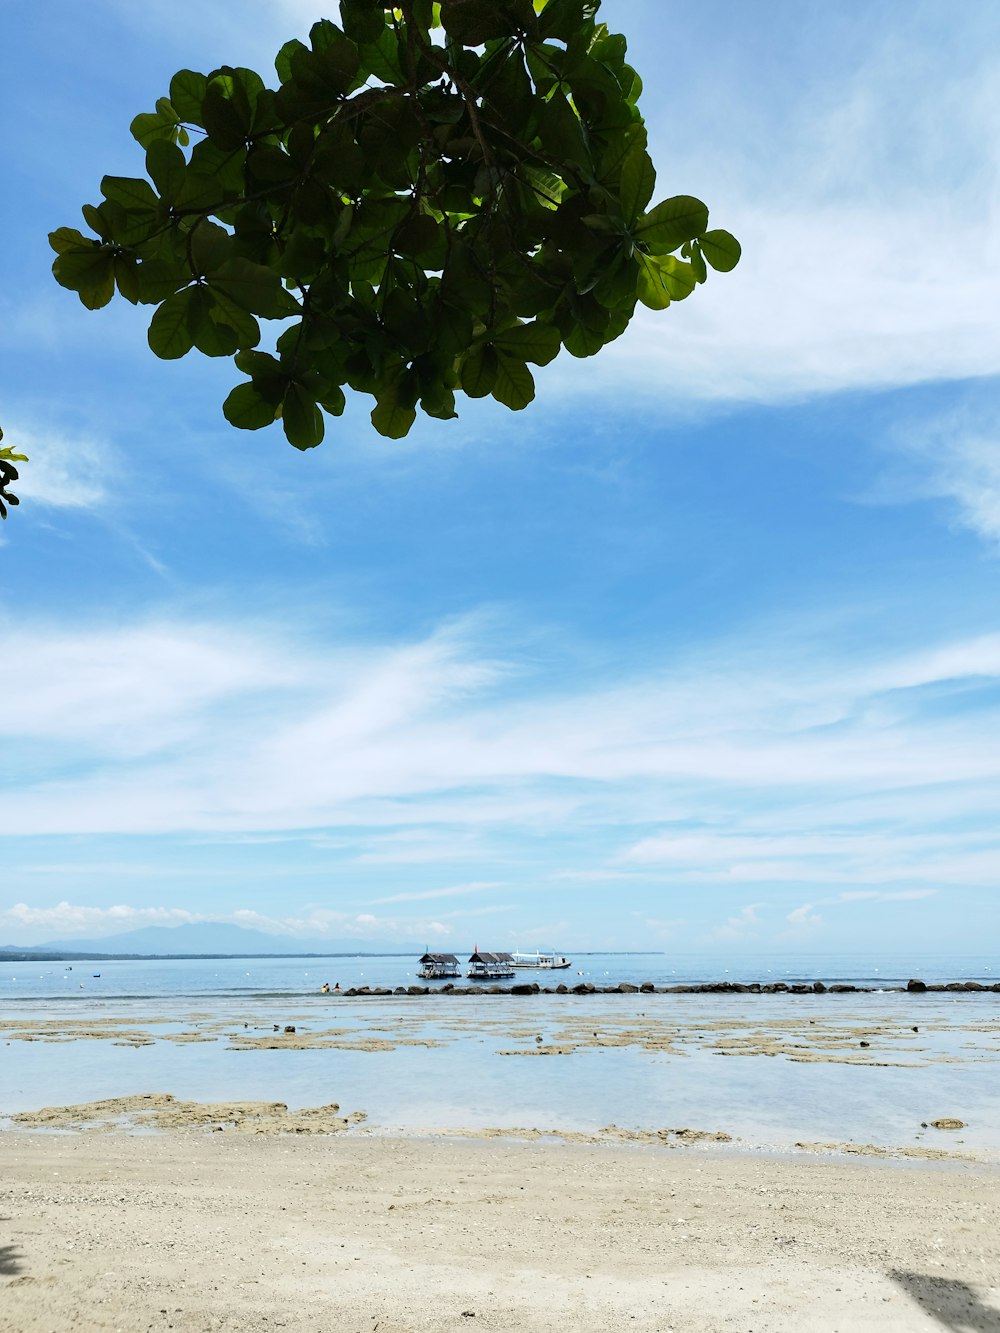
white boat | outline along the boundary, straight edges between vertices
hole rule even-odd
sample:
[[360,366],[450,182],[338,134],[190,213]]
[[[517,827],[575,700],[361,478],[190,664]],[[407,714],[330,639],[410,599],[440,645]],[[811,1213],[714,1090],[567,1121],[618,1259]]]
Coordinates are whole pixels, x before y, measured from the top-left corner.
[[571,960],[563,956],[550,952],[523,952],[515,951],[511,956],[511,965],[516,968],[555,970],[568,969],[571,965]]

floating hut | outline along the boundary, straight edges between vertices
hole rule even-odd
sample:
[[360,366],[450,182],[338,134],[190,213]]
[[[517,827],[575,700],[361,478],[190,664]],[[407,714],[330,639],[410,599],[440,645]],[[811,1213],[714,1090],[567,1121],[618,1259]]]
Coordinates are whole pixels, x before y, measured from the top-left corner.
[[424,979],[456,978],[461,976],[461,972],[458,958],[452,954],[426,952],[420,959],[421,969],[417,975]]
[[469,960],[470,967],[467,976],[469,980],[492,981],[512,979],[515,975],[512,954],[508,952],[493,952],[479,951],[478,946]]

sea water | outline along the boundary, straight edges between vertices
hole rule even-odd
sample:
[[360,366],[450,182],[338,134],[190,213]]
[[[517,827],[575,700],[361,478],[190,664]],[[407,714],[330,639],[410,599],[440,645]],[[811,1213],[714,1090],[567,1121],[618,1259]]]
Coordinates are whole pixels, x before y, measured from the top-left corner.
[[[916,975],[928,982],[994,978],[991,959],[764,958],[736,966],[657,955],[577,955],[569,972],[521,974],[543,983],[739,980],[840,980],[876,987],[871,993],[852,995],[750,995],[442,996],[359,999],[319,994],[321,983],[380,986],[411,985],[418,966],[412,957],[175,960],[3,965],[0,976],[0,1119],[19,1111],[147,1092],[169,1092],[184,1100],[279,1100],[293,1108],[338,1102],[344,1112],[364,1110],[368,1129],[402,1133],[482,1127],[597,1131],[611,1123],[627,1129],[690,1128],[731,1133],[743,1147],[788,1148],[799,1142],[848,1142],[1000,1152],[1000,995],[991,992],[914,995],[886,989]],[[719,1038],[727,1032],[786,1032],[789,1021],[804,1030],[874,1031],[871,1064],[799,1061],[792,1043],[776,1054],[720,1054]],[[611,1025],[616,1033],[650,1024],[669,1024],[682,1036],[676,1049],[658,1050],[636,1045],[580,1046],[567,1054],[536,1058],[502,1053],[553,1045],[567,1025],[597,1033]],[[334,1029],[343,1034],[344,1048],[236,1049],[233,1040],[287,1026],[304,1034]],[[950,1135],[920,1125],[950,1115],[968,1126]],[[131,1032],[153,1040],[140,1046],[115,1044]],[[169,1038],[192,1032],[208,1040],[178,1042]],[[73,1038],[66,1025],[100,1034]],[[125,1033],[107,1032],[108,1021],[124,1023]]]
[[[30,999],[79,999],[90,1003],[96,998],[184,998],[293,996],[318,991],[324,982],[346,989],[353,986],[393,987],[418,983],[419,960],[412,955],[328,956],[324,957],[124,959],[67,962],[0,962],[0,1003]],[[560,971],[519,970],[517,979],[549,984],[591,981],[598,985],[650,981],[658,986],[716,981],[846,982],[866,986],[900,986],[915,976],[929,983],[974,979],[989,984],[1000,979],[1000,956],[971,956],[855,954],[787,954],[747,956],[737,960],[716,955],[675,955],[664,953],[574,953],[571,968]],[[465,955],[458,955],[465,972]]]

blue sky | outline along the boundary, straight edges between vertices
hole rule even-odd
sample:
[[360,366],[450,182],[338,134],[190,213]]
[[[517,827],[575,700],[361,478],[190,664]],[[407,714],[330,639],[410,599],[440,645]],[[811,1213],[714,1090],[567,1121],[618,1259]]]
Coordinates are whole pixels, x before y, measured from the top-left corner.
[[233,432],[219,410],[236,373],[223,361],[157,362],[145,347],[146,312],[125,306],[90,314],[50,279],[47,231],[76,222],[103,175],[142,172],[127,123],[163,93],[175,69],[244,63],[265,71],[278,46],[320,14],[304,0],[221,6],[55,2],[0,11],[12,132],[4,141],[6,243],[0,256],[0,424],[26,452],[20,507],[0,531],[0,618],[6,686],[0,729],[0,943],[28,943],[207,918],[322,939],[436,940],[451,947],[647,947],[682,952],[982,950],[997,940],[1000,867],[1000,217],[1000,13],[993,4],[840,4],[604,0],[604,18],[629,38],[659,174],[657,194],[697,193],[744,244],[743,264],[664,314],[640,313],[628,334],[593,361],[561,357],[538,376],[538,399],[525,414],[468,402],[456,423],[423,422],[399,444],[375,437],[361,401],[305,456],[274,432]]

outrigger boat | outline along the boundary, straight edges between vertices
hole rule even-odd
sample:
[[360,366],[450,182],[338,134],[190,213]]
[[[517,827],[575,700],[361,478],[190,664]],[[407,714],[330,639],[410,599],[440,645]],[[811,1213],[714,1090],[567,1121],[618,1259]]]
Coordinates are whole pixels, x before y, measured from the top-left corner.
[[515,968],[554,970],[568,969],[571,965],[571,960],[563,956],[550,952],[536,952],[532,953],[515,951],[511,956],[512,960],[511,965]]

